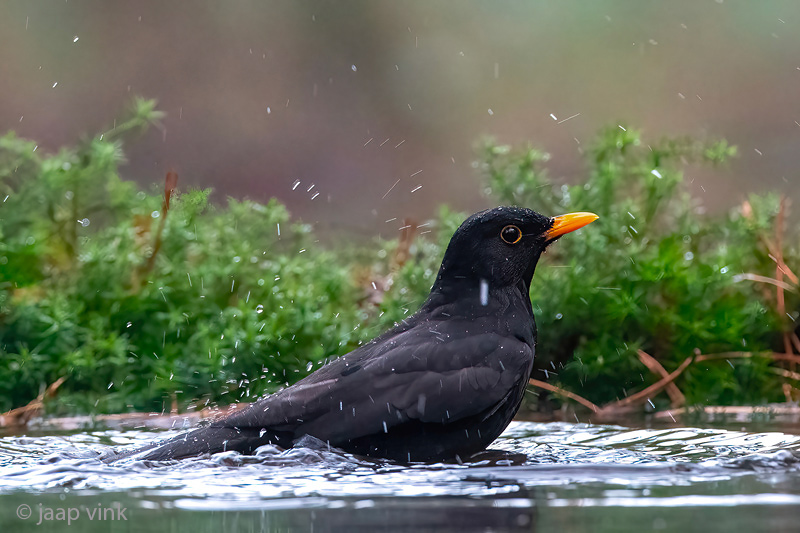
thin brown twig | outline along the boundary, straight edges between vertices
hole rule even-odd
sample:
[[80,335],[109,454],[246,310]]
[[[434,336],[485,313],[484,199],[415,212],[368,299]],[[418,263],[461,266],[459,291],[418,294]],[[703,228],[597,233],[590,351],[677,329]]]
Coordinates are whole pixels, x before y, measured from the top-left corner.
[[[668,377],[669,373],[667,371],[657,360],[647,353],[642,350],[637,350],[640,361],[653,372],[664,378]],[[673,408],[679,407],[685,403],[685,397],[678,387],[673,382],[669,382],[666,387],[666,391],[671,400],[671,404]]]
[[[787,203],[787,198],[782,195],[779,204],[779,209],[775,224],[775,244],[776,273],[775,277],[777,281],[782,282],[785,270],[785,264],[783,254],[783,239],[785,215]],[[780,316],[782,317],[786,315],[785,298],[784,290],[779,284],[776,289],[777,293],[777,309]],[[783,335],[784,351],[787,354],[793,354],[792,346],[789,331],[784,331]],[[790,362],[790,368],[793,372],[796,366],[794,362]]]
[[174,170],[169,170],[166,175],[165,179],[164,198],[162,204],[162,213],[156,233],[152,251],[145,263],[139,269],[137,279],[139,283],[144,283],[144,279],[151,273],[154,268],[156,258],[161,249],[163,242],[163,235],[170,206],[170,199],[177,185],[178,175]]
[[[653,360],[664,373],[658,370],[653,370],[663,376],[659,381],[641,391],[619,400],[607,404],[600,407],[588,400],[574,393],[535,379],[529,379],[530,385],[550,391],[575,401],[587,407],[596,413],[601,414],[612,412],[647,400],[670,386],[685,370],[691,364],[697,362],[743,358],[764,357],[776,361],[787,361],[793,363],[800,363],[800,356],[791,353],[763,352],[724,352],[709,354],[696,353],[694,357],[687,357],[676,370],[667,374],[665,369],[650,355],[640,350],[640,360],[652,370],[657,366],[649,367]],[[800,373],[774,367],[773,372],[788,378],[800,381]],[[682,395],[676,385],[677,392]],[[800,345],[800,338],[796,342]]]
[[796,285],[800,285],[800,280],[786,264],[783,259],[782,248],[782,237],[785,215],[785,211],[789,200],[783,195],[780,200],[778,217],[776,221],[776,232],[780,227],[780,234],[776,234],[776,238],[775,245],[768,237],[762,233],[761,238],[768,250],[768,257],[775,263],[778,270],[784,274]]
[[63,375],[50,385],[34,399],[24,406],[12,409],[4,413],[0,414],[0,427],[11,426],[26,426],[30,420],[40,414],[43,408],[45,399],[54,396],[57,390],[67,378]]
[[793,345],[796,351],[797,350],[799,354],[800,352],[800,339],[796,333],[792,332],[791,335],[791,340]]
[[788,266],[783,262],[778,264],[776,259],[771,253],[767,255],[772,259],[772,260],[776,262],[776,266],[783,274],[787,276],[794,285],[800,284],[800,280],[798,278]]
[[788,370],[781,368],[774,367],[769,369],[774,373],[782,376],[789,379],[800,381],[800,373]]
[[[721,353],[703,354],[697,354],[695,357],[695,362],[701,362],[711,360],[746,358],[761,356],[773,358],[765,353],[764,354],[752,352],[719,352]],[[772,355],[785,356],[785,354],[777,354],[773,353]],[[782,360],[780,357],[775,360]]]
[[720,352],[722,353],[708,354],[700,354],[695,357],[695,362],[700,362],[709,360],[728,359],[759,357],[764,357],[776,361],[785,361],[789,362],[800,363],[800,356],[794,354],[790,354],[773,352]]
[[599,412],[601,408],[590,401],[574,393],[565,390],[542,381],[531,378],[529,380],[529,384],[536,387],[544,389],[573,400],[581,404],[595,412]]
[[748,280],[758,282],[771,284],[785,290],[794,291],[798,290],[796,286],[776,279],[751,273],[744,273],[742,274],[738,274],[733,277],[734,282],[738,282],[744,280]]
[[644,401],[658,393],[681,374],[692,362],[693,357],[687,357],[676,370],[671,373],[654,384],[639,392],[617,401],[603,407],[603,410],[612,410],[638,403]]

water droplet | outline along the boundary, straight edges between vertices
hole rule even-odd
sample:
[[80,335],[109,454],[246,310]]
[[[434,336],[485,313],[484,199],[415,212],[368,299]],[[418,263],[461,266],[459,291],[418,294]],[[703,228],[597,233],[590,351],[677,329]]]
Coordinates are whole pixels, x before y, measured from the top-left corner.
[[559,313],[558,312],[555,316],[556,320],[559,320],[563,318],[563,314]]
[[78,36],[74,36],[73,41],[73,43],[77,42],[79,39],[79,37]]
[[354,73],[355,72],[357,71],[357,67],[354,64],[352,66],[351,64],[351,69]]
[[313,367],[313,363],[312,362],[308,362],[306,368],[306,370],[310,372],[311,371]]
[[86,227],[90,225],[90,221],[88,218],[84,218],[82,219],[77,221],[82,227]]
[[689,261],[691,261],[692,260],[694,256],[692,252],[686,252],[684,255],[684,260]]
[[264,306],[261,304],[260,304],[256,306],[256,310],[257,314],[259,314],[263,313],[264,309]]
[[725,274],[729,271],[729,267],[727,266],[725,266],[720,269],[720,273]]
[[233,258],[233,262],[235,263],[239,263],[241,261],[241,257],[240,256],[236,256]]
[[154,219],[158,218],[160,215],[159,211],[156,210],[151,213],[151,217]]

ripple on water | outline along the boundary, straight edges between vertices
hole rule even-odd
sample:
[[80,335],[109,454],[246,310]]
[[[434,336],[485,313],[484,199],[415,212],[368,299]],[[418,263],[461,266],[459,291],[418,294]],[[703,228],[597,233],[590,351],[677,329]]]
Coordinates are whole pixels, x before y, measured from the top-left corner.
[[171,498],[188,508],[200,499],[206,509],[218,504],[228,509],[230,502],[281,498],[286,506],[291,498],[301,498],[308,504],[346,497],[481,496],[507,494],[532,487],[589,487],[600,483],[609,490],[635,490],[639,497],[650,487],[699,483],[755,472],[785,473],[797,470],[800,437],[778,433],[750,433],[712,429],[630,429],[617,426],[555,423],[513,423],[491,448],[505,453],[485,455],[468,464],[423,464],[407,466],[356,458],[310,438],[289,451],[265,445],[253,457],[230,451],[176,462],[126,461],[106,465],[96,458],[119,445],[137,446],[178,432],[125,431],[97,431],[58,436],[28,437],[7,437],[0,439],[0,492],[72,489],[110,491],[144,491],[152,497]]

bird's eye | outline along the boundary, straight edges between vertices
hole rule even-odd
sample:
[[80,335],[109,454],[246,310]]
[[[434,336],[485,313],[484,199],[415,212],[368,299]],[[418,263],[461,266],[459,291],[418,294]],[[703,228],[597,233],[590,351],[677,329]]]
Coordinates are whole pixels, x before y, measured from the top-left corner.
[[515,244],[521,240],[522,236],[522,232],[517,226],[513,225],[506,225],[501,231],[500,236],[503,241],[509,244]]

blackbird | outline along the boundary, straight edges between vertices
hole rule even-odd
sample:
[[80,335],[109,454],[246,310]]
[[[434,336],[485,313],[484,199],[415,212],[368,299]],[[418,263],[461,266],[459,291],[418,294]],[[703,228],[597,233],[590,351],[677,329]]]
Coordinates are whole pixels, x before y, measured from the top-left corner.
[[247,454],[268,443],[288,448],[306,434],[352,454],[405,462],[462,460],[486,448],[507,427],[519,408],[532,367],[536,342],[536,330],[529,292],[536,263],[547,246],[560,237],[599,218],[593,213],[572,213],[551,218],[522,207],[498,207],[471,215],[453,235],[428,298],[415,314],[363,346],[331,362],[295,384],[196,430],[116,456],[152,460],[167,460],[231,450]]

